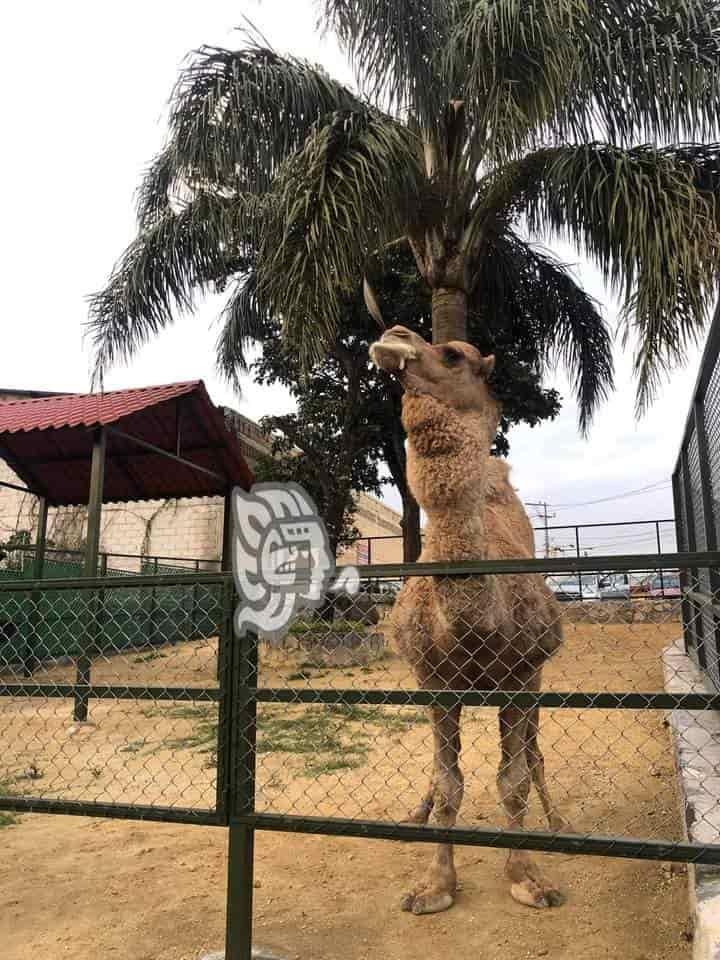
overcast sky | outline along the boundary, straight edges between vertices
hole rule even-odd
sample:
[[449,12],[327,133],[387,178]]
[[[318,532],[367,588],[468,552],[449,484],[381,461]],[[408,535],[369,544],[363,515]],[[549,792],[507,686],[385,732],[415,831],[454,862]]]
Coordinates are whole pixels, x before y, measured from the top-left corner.
[[[5,137],[0,159],[3,188],[1,251],[5,339],[0,364],[0,387],[79,391],[89,387],[89,354],[82,342],[88,294],[100,287],[134,231],[134,193],[144,167],[163,142],[165,104],[185,54],[202,43],[233,45],[233,30],[247,14],[280,52],[292,52],[321,63],[338,78],[351,84],[352,76],[332,37],[323,40],[316,32],[312,0],[241,0],[233,3],[222,0],[131,0],[113,5],[75,0],[69,4],[41,3],[5,4],[0,19],[5,40],[0,66]],[[618,391],[601,411],[587,441],[576,431],[576,411],[569,397],[558,420],[532,430],[519,427],[511,436],[513,479],[525,501],[549,500],[557,523],[629,520],[673,516],[669,484],[636,496],[588,504],[670,479],[696,375],[697,357],[665,387],[649,415],[635,422],[629,357],[617,349]],[[222,301],[207,301],[139,354],[130,367],[111,372],[107,389],[203,378],[215,402],[234,406],[253,418],[289,409],[285,393],[248,384],[241,399],[216,377],[213,367],[214,324]],[[615,310],[597,272],[570,250],[560,252],[575,263],[578,275],[614,321]],[[565,396],[568,390],[560,376],[558,383]],[[391,490],[387,501],[398,502]]]

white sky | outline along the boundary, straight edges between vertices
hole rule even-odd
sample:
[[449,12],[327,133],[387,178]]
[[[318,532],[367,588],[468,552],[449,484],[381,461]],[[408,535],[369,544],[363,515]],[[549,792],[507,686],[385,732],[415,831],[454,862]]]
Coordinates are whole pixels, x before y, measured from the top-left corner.
[[[4,141],[0,157],[0,176],[4,187],[0,241],[5,337],[0,365],[0,387],[79,391],[89,387],[89,355],[81,340],[88,294],[100,287],[134,231],[134,194],[143,168],[163,142],[163,111],[183,57],[201,43],[233,45],[232,29],[247,14],[277,48],[320,62],[337,78],[352,83],[352,76],[332,37],[322,40],[316,32],[312,0],[204,0],[131,0],[113,5],[82,0],[60,4],[45,3],[4,4],[0,22],[5,42],[0,64]],[[513,477],[524,500],[546,500],[553,504],[576,504],[629,491],[669,478],[678,449],[697,368],[697,357],[663,389],[651,413],[638,423],[634,421],[630,358],[617,352],[619,390],[603,408],[587,441],[578,437],[574,405],[568,399],[558,420],[535,429],[519,428],[511,434]],[[142,351],[129,368],[117,369],[108,378],[107,389],[203,378],[215,402],[232,405],[254,418],[289,409],[284,391],[248,386],[240,400],[214,375],[214,322],[222,301],[207,302]],[[557,509],[555,523],[645,519],[673,516],[670,487],[655,492],[592,506]],[[591,293],[607,305],[611,320],[615,311],[596,271],[568,250],[561,255],[578,264],[577,272]],[[388,502],[397,503],[394,491],[388,490]]]

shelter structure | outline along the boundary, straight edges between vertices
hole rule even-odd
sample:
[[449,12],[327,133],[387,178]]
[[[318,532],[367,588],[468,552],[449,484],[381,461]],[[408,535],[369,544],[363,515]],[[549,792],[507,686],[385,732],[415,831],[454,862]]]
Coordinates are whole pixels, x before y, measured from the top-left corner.
[[[43,578],[48,508],[85,505],[88,511],[86,543],[83,572],[85,577],[97,577],[103,503],[164,499],[221,496],[225,497],[222,567],[229,570],[231,525],[230,494],[234,486],[249,490],[254,480],[236,436],[229,430],[222,412],[212,403],[202,380],[168,385],[91,394],[51,396],[0,403],[0,459],[4,459],[24,485],[0,481],[0,485],[36,495],[39,502],[34,578]],[[89,681],[90,660],[78,659],[76,684],[85,686]],[[87,701],[76,703],[75,719],[81,721],[87,718]]]

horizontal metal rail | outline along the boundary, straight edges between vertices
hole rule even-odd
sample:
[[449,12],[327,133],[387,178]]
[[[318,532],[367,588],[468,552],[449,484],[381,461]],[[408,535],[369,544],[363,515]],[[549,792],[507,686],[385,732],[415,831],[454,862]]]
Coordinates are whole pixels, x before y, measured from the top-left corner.
[[209,809],[122,804],[99,802],[20,797],[0,797],[0,811],[7,811],[19,813],[39,813],[161,822],[169,822],[212,826],[225,825],[217,811]]
[[126,577],[113,576],[86,578],[26,579],[0,580],[0,593],[13,592],[20,592],[70,590],[95,590],[102,589],[107,592],[145,587],[155,587],[219,585],[226,583],[232,575],[227,572],[200,572],[194,571],[180,574],[134,575]]
[[437,706],[450,707],[458,705],[481,707],[499,707],[510,705],[526,708],[536,706],[559,709],[689,710],[720,710],[720,694],[693,693],[681,694],[650,692],[579,692],[476,690],[388,690],[368,689],[246,688],[238,692],[245,702],[254,700],[261,703],[375,705],[400,706]]
[[[524,573],[560,573],[648,571],[692,567],[720,567],[720,551],[656,555],[616,555],[588,558],[553,558],[489,560],[370,565],[363,566],[360,580],[391,579],[419,576],[457,576]],[[231,576],[230,572],[195,572],[159,575],[135,575],[119,580],[115,577],[25,580],[0,580],[0,592],[19,592],[36,590],[93,589],[103,588],[107,590],[149,586],[211,585],[225,583]],[[312,575],[305,577],[299,571],[296,580],[298,585],[312,581]]]
[[[526,708],[534,706],[557,709],[686,710],[720,710],[720,694],[696,693],[679,694],[651,692],[575,692],[479,690],[396,690],[360,689],[248,688],[238,690],[242,702],[325,705],[438,706],[499,707],[510,705]],[[32,683],[0,683],[0,697],[71,699],[79,690],[94,700],[146,700],[219,703],[223,693],[219,687],[134,687],[128,686]]]
[[720,604],[716,603],[711,595],[703,592],[688,590],[683,593],[683,596],[698,603],[702,606],[712,610],[715,614],[720,614]]
[[489,847],[660,861],[685,862],[720,865],[720,845],[707,845],[591,835],[554,833],[535,831],[521,832],[483,828],[447,828],[411,825],[381,821],[356,820],[259,813],[231,818],[231,825],[237,823],[250,825],[257,829],[324,835],[413,842],[450,843],[461,845]]
[[218,702],[222,695],[219,687],[160,687],[81,684],[21,683],[0,683],[0,697],[54,698],[59,699],[73,698],[79,691],[92,699],[125,700],[195,701]]

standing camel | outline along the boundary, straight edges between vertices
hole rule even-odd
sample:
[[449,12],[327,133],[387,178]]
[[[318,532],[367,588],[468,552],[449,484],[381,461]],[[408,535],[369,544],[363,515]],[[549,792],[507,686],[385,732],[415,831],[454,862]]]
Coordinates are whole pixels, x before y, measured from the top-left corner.
[[[535,538],[528,518],[508,479],[508,465],[489,454],[499,421],[499,406],[486,382],[494,367],[494,356],[483,357],[472,345],[456,341],[432,346],[406,328],[395,326],[370,348],[374,363],[397,377],[404,388],[402,419],[408,438],[407,470],[409,486],[428,518],[421,561],[453,561],[533,557]],[[559,608],[541,576],[524,574],[409,578],[399,594],[388,621],[389,636],[414,669],[420,689],[540,690],[542,665],[562,643]],[[501,759],[497,782],[509,829],[523,828],[531,782],[535,785],[551,830],[566,827],[550,797],[545,780],[543,758],[537,743],[539,709],[508,705],[499,709]],[[454,827],[463,796],[463,777],[459,764],[461,706],[430,708],[434,745],[433,776],[425,795],[408,819],[415,824],[426,824],[433,808],[440,826]],[[457,883],[451,844],[439,844],[426,880],[403,898],[403,909],[420,914],[442,911],[453,905]],[[511,850],[505,867],[514,899],[533,907],[557,906],[564,900],[556,886],[544,878],[527,851]]]

